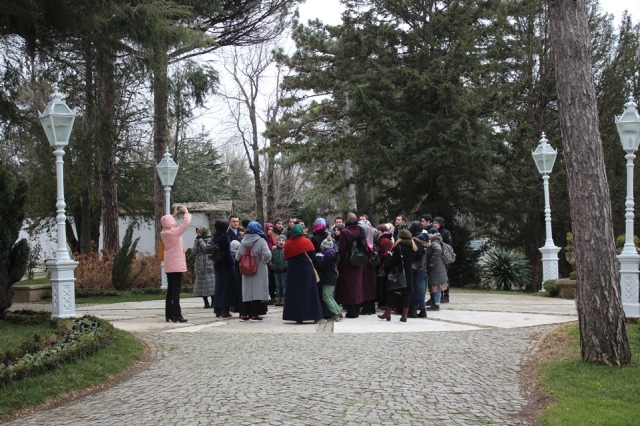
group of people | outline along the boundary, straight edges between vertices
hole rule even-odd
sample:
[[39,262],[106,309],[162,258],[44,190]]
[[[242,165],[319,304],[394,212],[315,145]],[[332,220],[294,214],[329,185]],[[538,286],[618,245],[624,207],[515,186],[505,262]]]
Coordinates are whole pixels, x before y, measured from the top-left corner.
[[[245,221],[241,226],[239,218],[233,214],[228,220],[216,220],[213,235],[206,226],[197,228],[193,249],[195,256],[194,296],[204,298],[204,308],[212,308],[217,318],[232,318],[236,312],[241,321],[261,322],[269,304],[283,306],[283,320],[299,323],[333,321],[376,313],[376,308],[384,311],[378,318],[389,321],[393,312],[400,314],[400,321],[427,316],[427,310],[439,310],[439,304],[449,301],[447,267],[442,258],[442,243],[452,244],[450,232],[444,228],[444,219],[425,214],[419,220],[408,224],[405,215],[397,216],[394,224],[371,225],[366,215],[349,214],[344,218],[338,217],[330,228],[324,218],[315,219],[309,233],[304,222],[295,217],[290,218],[285,229],[283,220],[279,218],[263,225],[255,221]],[[181,234],[189,227],[191,217],[184,206],[178,206],[172,215],[163,216],[161,236],[165,245],[165,270],[168,278],[166,321],[185,322],[179,307],[181,273],[186,271]],[[389,287],[388,274],[402,275],[404,285]],[[240,273],[248,255],[253,257],[251,272]],[[184,212],[182,224],[178,225],[174,216]],[[214,261],[211,255],[214,244],[219,254]],[[361,260],[354,261],[354,250]],[[427,289],[431,297],[425,302]]]

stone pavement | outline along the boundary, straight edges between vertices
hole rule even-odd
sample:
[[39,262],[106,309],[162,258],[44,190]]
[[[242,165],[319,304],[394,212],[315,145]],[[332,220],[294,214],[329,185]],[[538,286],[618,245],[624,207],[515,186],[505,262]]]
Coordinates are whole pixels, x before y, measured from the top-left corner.
[[164,322],[163,301],[77,307],[78,313],[88,312],[110,320],[117,327],[132,331],[149,344],[153,355],[148,368],[123,383],[52,409],[42,410],[14,421],[10,425],[205,425],[407,425],[418,424],[443,425],[528,424],[520,413],[528,401],[519,376],[522,364],[535,355],[534,348],[544,334],[559,324],[577,320],[574,301],[531,296],[466,293],[452,291],[452,303],[441,306],[441,311],[429,313],[429,319],[411,319],[401,324],[396,314],[389,323],[367,315],[333,324],[292,324],[281,321],[281,308],[271,308],[263,323],[216,319],[210,310],[203,310],[201,298],[182,300],[182,306],[189,323],[177,324]]

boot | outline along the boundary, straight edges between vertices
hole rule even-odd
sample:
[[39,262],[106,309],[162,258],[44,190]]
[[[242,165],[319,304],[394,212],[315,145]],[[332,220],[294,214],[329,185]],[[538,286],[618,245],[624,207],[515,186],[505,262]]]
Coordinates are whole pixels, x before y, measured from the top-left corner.
[[206,309],[210,308],[210,303],[209,305],[208,297],[203,297],[204,303],[204,309]]
[[409,308],[408,318],[417,318],[416,306],[413,306]]
[[378,318],[381,319],[386,319],[387,321],[391,321],[391,309],[390,307],[386,307],[384,314],[382,314],[378,315]]
[[418,318],[426,318],[427,316],[426,308],[424,307],[422,307],[419,311],[417,315]]
[[427,310],[432,311],[439,311],[439,305],[434,304],[430,306],[427,309]]
[[449,296],[447,295],[443,295],[442,298],[441,303],[450,303]]
[[407,318],[409,310],[408,306],[407,308],[403,308],[402,313],[402,315],[400,319],[401,322],[407,322]]

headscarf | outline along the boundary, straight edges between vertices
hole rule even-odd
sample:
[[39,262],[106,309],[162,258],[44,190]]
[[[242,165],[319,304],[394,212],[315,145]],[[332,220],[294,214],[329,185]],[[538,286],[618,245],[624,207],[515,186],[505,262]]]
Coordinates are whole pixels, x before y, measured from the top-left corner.
[[178,226],[177,221],[173,215],[165,215],[161,217],[161,223],[164,229],[165,228],[174,228]]
[[249,234],[255,234],[259,235],[263,237],[265,236],[264,232],[262,231],[262,227],[259,222],[255,221],[251,221],[246,228],[246,233]]
[[325,230],[326,228],[326,221],[322,220],[322,221],[318,219],[318,220],[315,221],[312,228],[312,234],[316,234],[321,232]]
[[264,228],[264,232],[265,234],[268,233],[268,230],[275,227],[274,226],[272,223],[265,223]]
[[322,222],[325,227],[326,227],[326,220],[324,218],[320,217],[315,220],[314,224],[314,226],[316,222]]
[[410,225],[408,229],[410,233],[414,236],[415,236],[421,233],[423,229],[421,222],[417,221],[413,221]]
[[200,235],[204,238],[211,237],[211,234],[209,228],[205,226],[201,226],[203,227],[198,227],[197,226],[196,231],[200,231]]
[[229,222],[223,219],[219,219],[215,222],[214,226],[216,233],[216,235],[220,235],[226,233],[226,232],[229,227]]
[[288,234],[288,238],[292,238],[305,235],[304,234],[304,231],[301,225],[299,224],[295,224],[294,226]]

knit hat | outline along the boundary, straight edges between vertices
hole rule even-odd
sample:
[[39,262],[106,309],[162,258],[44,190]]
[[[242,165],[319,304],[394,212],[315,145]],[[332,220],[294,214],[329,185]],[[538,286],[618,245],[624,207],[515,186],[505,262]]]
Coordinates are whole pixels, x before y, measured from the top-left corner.
[[441,227],[445,227],[445,222],[443,218],[441,217],[436,217],[432,220],[435,222],[437,222],[439,223]]
[[283,240],[286,242],[287,238],[285,235],[282,234],[278,236],[277,239],[278,240],[282,239]]
[[330,235],[324,240],[323,240],[320,246],[322,250],[331,249],[334,247],[333,244],[333,240]]
[[410,240],[412,237],[411,232],[407,229],[401,229],[398,234],[399,238],[406,239]]
[[236,240],[234,240],[230,242],[230,250],[233,251],[237,251],[240,245],[240,241]]

